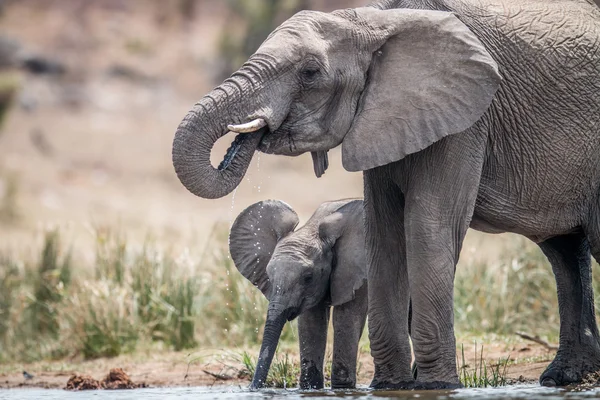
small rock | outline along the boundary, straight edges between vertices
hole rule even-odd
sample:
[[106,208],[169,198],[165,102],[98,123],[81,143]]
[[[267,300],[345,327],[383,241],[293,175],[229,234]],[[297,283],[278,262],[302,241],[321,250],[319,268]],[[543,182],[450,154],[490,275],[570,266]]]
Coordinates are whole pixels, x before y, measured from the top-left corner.
[[87,390],[110,389],[131,389],[148,387],[145,383],[138,384],[134,383],[124,371],[120,368],[115,368],[110,370],[109,374],[101,382],[88,375],[72,375],[65,388],[67,390]]
[[120,368],[115,368],[110,370],[109,374],[106,377],[102,383],[106,389],[131,389],[143,387],[147,387],[144,383],[140,384],[135,384],[124,371]]
[[78,391],[81,390],[94,390],[103,389],[102,383],[88,375],[73,375],[68,381],[65,389],[68,390]]

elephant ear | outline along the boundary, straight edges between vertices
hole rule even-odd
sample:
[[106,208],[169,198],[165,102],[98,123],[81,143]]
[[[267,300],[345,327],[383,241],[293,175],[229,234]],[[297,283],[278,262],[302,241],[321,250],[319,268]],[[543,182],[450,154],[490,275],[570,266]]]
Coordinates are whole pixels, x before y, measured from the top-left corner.
[[452,13],[436,11],[399,9],[382,11],[371,8],[355,9],[360,25],[367,25],[375,43],[366,85],[361,97],[353,123],[342,144],[342,159],[345,169],[351,171],[367,170],[403,159],[407,155],[420,151],[446,136],[464,131],[475,123],[489,107],[501,80],[496,63],[476,36]]
[[235,265],[239,272],[254,285],[259,288],[264,295],[269,299],[270,284],[266,269],[268,263],[279,240],[294,230],[299,221],[297,214],[290,206],[280,201],[272,200],[267,200],[253,204],[240,213],[232,225],[229,238],[229,249]]
[[360,289],[367,281],[367,273],[362,200],[354,200],[344,205],[324,219],[319,226],[319,234],[324,243],[332,247],[335,254],[335,260],[330,279],[330,285],[331,305],[334,306],[346,303],[354,299],[356,290]]

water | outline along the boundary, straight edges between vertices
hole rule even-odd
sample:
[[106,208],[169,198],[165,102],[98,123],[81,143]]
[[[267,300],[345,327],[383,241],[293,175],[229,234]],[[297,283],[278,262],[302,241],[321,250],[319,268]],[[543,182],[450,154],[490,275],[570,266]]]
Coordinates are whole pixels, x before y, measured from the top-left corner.
[[580,391],[541,387],[537,385],[519,385],[510,387],[481,389],[464,389],[448,391],[384,391],[374,392],[364,389],[349,391],[317,391],[301,392],[297,390],[265,390],[258,392],[252,392],[238,387],[234,388],[225,388],[221,387],[213,388],[198,387],[194,388],[155,388],[131,390],[71,392],[61,390],[27,389],[0,390],[0,399],[49,400],[92,399],[98,400],[109,399],[126,400],[179,399],[196,399],[200,400],[215,399],[220,400],[244,398],[251,399],[261,399],[282,398],[288,400],[313,400],[343,398],[363,399],[367,400],[392,398],[397,399],[441,400],[448,399],[528,399],[533,398],[540,399],[577,399],[598,398],[600,394],[600,388]]

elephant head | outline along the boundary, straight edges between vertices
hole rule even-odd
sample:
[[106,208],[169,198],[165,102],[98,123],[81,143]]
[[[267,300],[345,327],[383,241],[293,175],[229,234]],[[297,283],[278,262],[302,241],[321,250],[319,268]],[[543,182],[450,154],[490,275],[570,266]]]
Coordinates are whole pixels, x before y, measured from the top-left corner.
[[[399,9],[383,10],[366,7],[325,13],[309,11],[300,12],[279,26],[240,69],[197,103],[182,121],[176,132],[173,145],[173,163],[179,179],[192,193],[205,198],[219,198],[231,192],[241,181],[255,151],[293,156],[312,151],[316,175],[320,176],[327,167],[327,150],[342,144],[343,166],[350,171],[365,170],[399,160],[409,154],[419,151],[445,136],[463,131],[475,123],[489,107],[500,81],[496,64],[477,37],[453,14],[439,11]],[[215,169],[210,162],[210,152],[215,142],[229,131],[239,132],[221,164]]]
[[364,248],[357,249],[356,243],[364,241],[362,222],[362,200],[331,202],[323,204],[303,227],[294,231],[298,223],[297,214],[286,204],[280,201],[267,200],[256,203],[246,209],[236,218],[230,232],[230,251],[234,262],[240,273],[261,290],[269,301],[263,339],[252,387],[259,388],[265,383],[283,326],[287,322],[324,301],[329,301],[332,306],[346,303],[354,298],[354,294],[366,281],[366,262],[364,258]]

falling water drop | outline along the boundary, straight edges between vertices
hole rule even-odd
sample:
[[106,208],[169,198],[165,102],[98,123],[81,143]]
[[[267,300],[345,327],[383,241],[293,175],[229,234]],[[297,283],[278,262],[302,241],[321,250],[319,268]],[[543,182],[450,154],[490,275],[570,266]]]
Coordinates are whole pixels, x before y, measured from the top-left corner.
[[231,205],[229,215],[229,227],[231,230],[231,226],[232,228],[234,218],[233,217],[234,208],[235,200],[235,196],[237,191],[237,187],[233,190],[231,200]]
[[[260,152],[257,156],[257,169],[259,182],[257,188],[259,193],[261,192],[262,178],[262,177],[260,174]],[[262,219],[262,216],[261,217]]]

